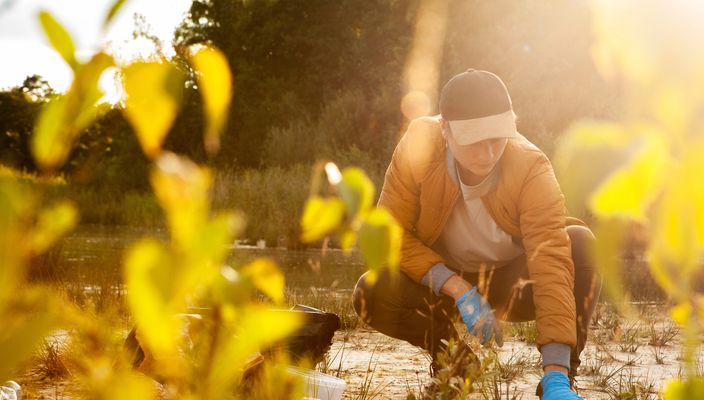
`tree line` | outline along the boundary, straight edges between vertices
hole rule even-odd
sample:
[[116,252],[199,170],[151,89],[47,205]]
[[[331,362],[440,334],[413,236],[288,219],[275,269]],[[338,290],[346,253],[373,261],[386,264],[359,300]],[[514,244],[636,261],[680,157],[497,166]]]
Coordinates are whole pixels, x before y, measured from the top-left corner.
[[[412,45],[419,0],[328,1],[324,0],[292,1],[195,0],[172,38],[177,63],[183,57],[178,50],[197,43],[213,44],[227,55],[234,79],[234,97],[220,152],[212,159],[205,152],[200,134],[203,130],[202,100],[192,72],[185,62],[180,63],[187,76],[181,110],[164,147],[215,167],[233,170],[279,168],[311,163],[320,158],[350,161],[376,171],[383,170],[407,122],[400,111],[405,64]],[[587,117],[607,117],[615,112],[618,85],[604,83],[596,72],[591,59],[591,18],[586,1],[529,2],[464,0],[451,0],[442,55],[440,82],[469,67],[491,70],[503,78],[512,94],[521,132],[550,153],[555,139],[574,120]],[[144,170],[149,166],[139,150],[132,130],[115,106],[105,105],[101,117],[84,131],[63,171],[70,182],[132,190],[148,190]],[[0,93],[0,163],[28,172],[37,171],[26,145],[39,109],[55,93],[41,77],[31,76],[17,86]]]

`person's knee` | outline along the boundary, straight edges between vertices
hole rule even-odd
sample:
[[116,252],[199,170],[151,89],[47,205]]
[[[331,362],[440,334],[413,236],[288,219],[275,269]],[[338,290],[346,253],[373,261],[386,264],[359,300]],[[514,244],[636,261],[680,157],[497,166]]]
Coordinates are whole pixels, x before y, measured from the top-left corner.
[[371,302],[371,295],[372,287],[366,281],[367,272],[360,277],[355,286],[353,293],[353,305],[354,309],[358,316],[364,320],[368,315],[368,306]]
[[572,247],[573,253],[576,251],[581,252],[589,252],[591,247],[595,241],[595,237],[591,230],[587,227],[578,225],[567,226],[566,230],[570,238],[571,243]]
[[601,284],[601,278],[593,259],[593,247],[596,241],[595,236],[589,228],[582,226],[568,226],[567,231],[571,241],[572,251],[572,255],[575,271],[575,286],[584,286],[584,290],[580,290],[580,292],[587,290],[594,295],[599,295]]
[[596,240],[594,235],[590,229],[584,226],[568,226],[566,230],[570,238],[572,256],[576,269],[587,268],[591,270],[592,262],[592,251]]

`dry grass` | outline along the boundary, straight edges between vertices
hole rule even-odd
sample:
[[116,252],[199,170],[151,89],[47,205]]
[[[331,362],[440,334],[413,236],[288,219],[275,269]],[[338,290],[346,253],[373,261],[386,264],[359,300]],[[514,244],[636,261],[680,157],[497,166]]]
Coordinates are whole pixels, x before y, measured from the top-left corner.
[[68,347],[57,340],[45,340],[43,344],[38,351],[35,358],[34,364],[31,371],[38,379],[45,380],[55,380],[68,377],[70,374],[67,364],[66,358]]

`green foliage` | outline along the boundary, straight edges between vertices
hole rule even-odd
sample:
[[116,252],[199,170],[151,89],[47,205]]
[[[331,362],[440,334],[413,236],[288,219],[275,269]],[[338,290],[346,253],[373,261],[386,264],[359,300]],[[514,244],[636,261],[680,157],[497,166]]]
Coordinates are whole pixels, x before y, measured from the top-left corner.
[[32,171],[37,170],[29,149],[29,141],[36,120],[43,103],[53,96],[53,91],[47,82],[38,75],[33,75],[26,78],[22,85],[0,93],[0,163],[19,170]]
[[[387,92],[394,93],[393,98],[399,97],[399,86],[394,84],[401,74],[412,30],[414,2],[369,1],[361,3],[353,1],[330,2],[317,0],[307,2],[217,1],[193,2],[190,12],[176,33],[175,42],[177,46],[199,43],[212,43],[223,51],[230,63],[235,80],[234,89],[237,94],[230,112],[230,124],[223,139],[223,157],[241,166],[256,167],[261,163],[272,166],[263,154],[269,148],[263,145],[264,139],[301,121],[315,120],[325,106],[349,90],[361,91],[367,99]],[[398,129],[382,130],[388,126],[395,126],[401,120],[397,101],[377,105],[364,117],[372,140],[366,144],[373,148],[378,142],[385,143]],[[336,139],[354,138],[354,132],[347,130],[337,130],[328,125],[325,132],[333,132]],[[313,143],[311,135],[296,144],[305,147]],[[314,149],[313,158],[330,158]],[[359,102],[357,107],[364,107],[365,102]]]

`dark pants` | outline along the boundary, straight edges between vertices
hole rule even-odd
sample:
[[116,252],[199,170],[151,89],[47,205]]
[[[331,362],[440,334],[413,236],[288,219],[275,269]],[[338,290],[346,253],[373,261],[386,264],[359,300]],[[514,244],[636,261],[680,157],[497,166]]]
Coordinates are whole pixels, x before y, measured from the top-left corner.
[[[406,341],[427,350],[433,357],[442,347],[441,341],[459,337],[452,322],[460,319],[452,297],[442,295],[436,296],[429,287],[416,283],[403,273],[393,274],[381,273],[374,284],[367,283],[365,273],[358,281],[353,294],[354,309],[363,321],[383,334]],[[533,286],[529,279],[525,257],[520,257],[507,265],[484,274],[474,273],[462,273],[463,278],[478,288],[481,293],[486,296],[498,319],[515,322],[535,320],[535,306],[533,300]],[[572,256],[575,268],[575,285],[574,290],[577,318],[577,344],[572,350],[570,375],[574,376],[581,362],[579,357],[586,344],[588,327],[600,293],[601,282],[590,256],[590,248],[594,241],[594,236],[588,228],[581,226],[568,226],[567,231],[572,243]]]

